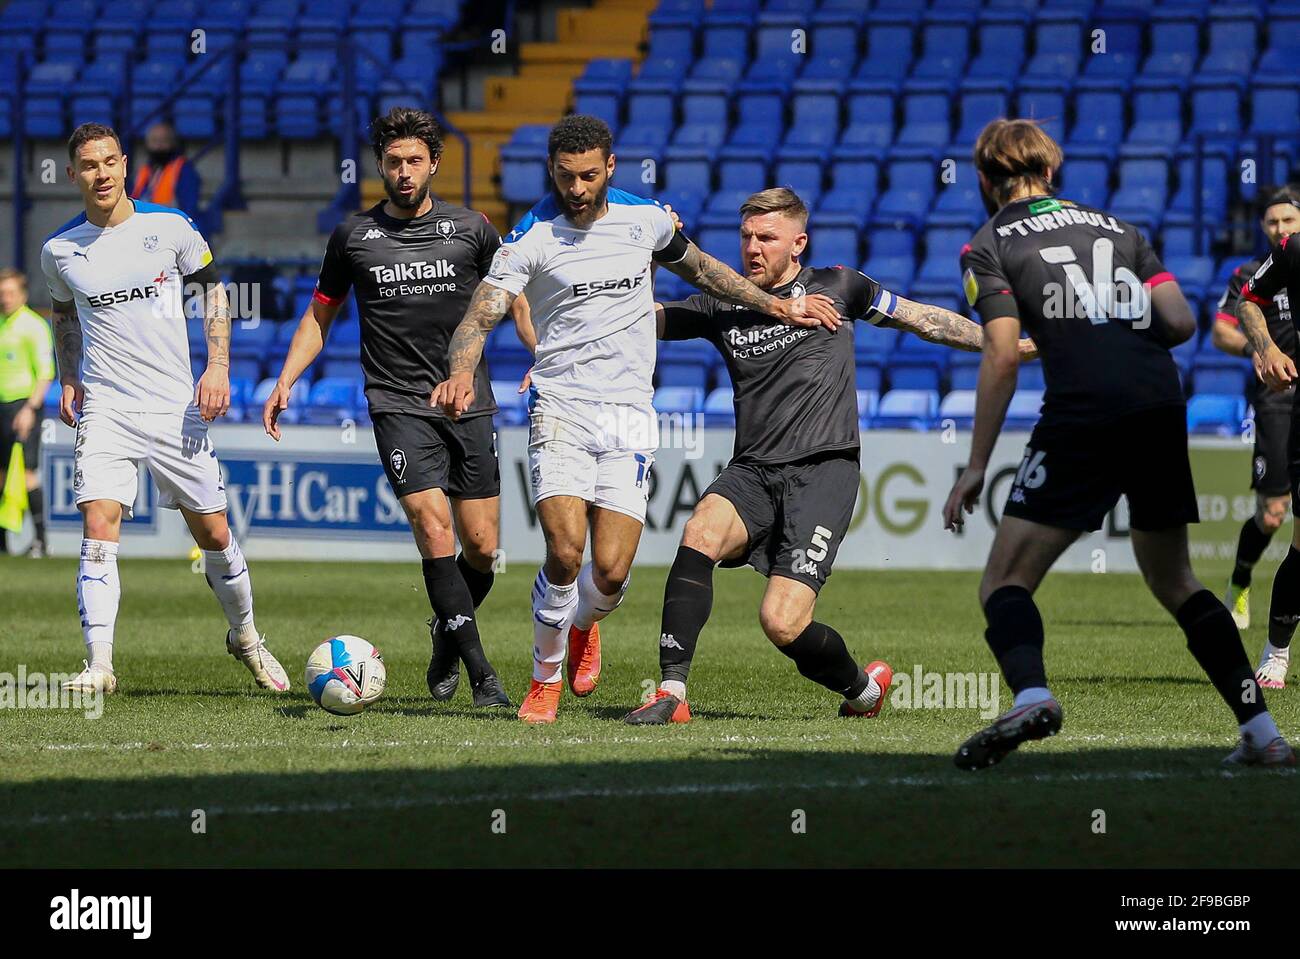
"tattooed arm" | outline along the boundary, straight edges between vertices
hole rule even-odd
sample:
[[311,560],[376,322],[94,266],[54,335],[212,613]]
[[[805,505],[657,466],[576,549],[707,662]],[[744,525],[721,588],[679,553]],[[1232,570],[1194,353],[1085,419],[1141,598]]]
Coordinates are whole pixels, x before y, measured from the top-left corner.
[[231,328],[231,312],[224,284],[218,279],[205,283],[204,302],[204,327],[208,353],[208,364],[196,387],[195,399],[203,420],[209,422],[226,413],[230,402],[230,384],[229,379]]
[[517,295],[483,280],[475,290],[465,315],[452,337],[448,356],[449,378],[437,385],[430,398],[430,406],[442,406],[448,415],[457,417],[469,409],[475,400],[473,383],[475,371],[481,358],[487,336],[502,318],[510,312]]
[[[985,338],[980,325],[961,315],[941,307],[909,300],[899,296],[892,319],[880,324],[909,331],[924,339],[965,351],[978,352],[984,348]],[[1035,345],[1032,340],[1022,339],[1018,341],[1019,360],[1033,359],[1037,354]]]
[[84,400],[84,392],[80,373],[83,354],[83,339],[81,326],[74,302],[57,301],[53,302],[52,316],[56,355],[62,389],[60,405],[60,418],[66,425],[75,426]]
[[832,330],[837,329],[842,321],[831,299],[822,294],[814,294],[790,299],[774,297],[737,273],[728,266],[690,243],[682,259],[661,265],[699,288],[723,301],[773,316],[791,325],[804,326],[824,326]]
[[1235,311],[1241,328],[1253,350],[1251,358],[1258,378],[1274,391],[1283,391],[1296,381],[1297,375],[1295,363],[1276,344],[1268,331],[1266,319],[1259,306],[1242,295],[1238,300]]

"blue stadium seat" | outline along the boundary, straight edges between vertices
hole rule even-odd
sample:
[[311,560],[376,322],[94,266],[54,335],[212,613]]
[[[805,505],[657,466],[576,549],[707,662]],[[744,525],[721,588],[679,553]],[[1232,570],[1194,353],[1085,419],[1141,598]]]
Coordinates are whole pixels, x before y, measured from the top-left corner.
[[677,193],[686,193],[701,197],[709,195],[712,191],[712,172],[716,162],[716,152],[707,148],[688,146],[671,146],[664,152],[663,181],[667,188]]
[[[1018,373],[1017,388],[1022,389],[1043,391],[1045,383],[1042,364],[1040,360],[1021,362]],[[975,357],[979,354],[970,354]]]
[[775,182],[789,187],[795,191],[811,210],[819,203],[824,175],[822,154],[816,151],[805,149],[792,149],[782,148],[773,171],[773,178]]
[[973,424],[976,401],[976,392],[973,385],[957,387],[954,379],[954,388],[944,396],[940,404],[937,415],[941,427],[949,420],[958,430],[970,430]]
[[500,148],[501,168],[501,195],[510,203],[531,204],[546,191],[546,143],[550,128],[543,125],[523,125],[516,128],[510,141]]
[[[960,88],[958,98],[958,129],[953,143],[965,147],[973,146],[979,133],[989,121],[1008,115],[1010,87],[1006,82],[996,79],[966,80]],[[969,154],[969,150],[962,152]]]
[[915,391],[939,391],[941,378],[939,370],[929,363],[910,362],[901,358],[896,353],[896,358],[889,364],[888,373],[891,389]]
[[[1141,10],[1122,7],[1111,8],[1103,6],[1089,24],[1088,45],[1084,77],[1129,80],[1136,74],[1141,56],[1146,14]],[[1105,41],[1104,50],[1095,50],[1094,36]]]
[[[1228,193],[1229,176],[1234,159],[1226,144],[1208,143],[1201,155],[1201,192],[1202,214],[1213,222],[1221,222],[1227,215],[1229,198]],[[1170,204],[1172,210],[1191,214],[1195,203],[1195,152],[1189,147],[1181,147],[1176,154],[1176,162],[1179,186]]]
[[963,74],[969,56],[970,40],[975,24],[975,17],[972,12],[947,9],[942,11],[931,11],[926,14],[921,33],[921,53],[912,70],[912,76],[918,78],[951,80]]
[[270,322],[260,322],[253,326],[246,327],[239,323],[235,324],[230,346],[230,355],[234,358],[248,358],[257,359],[265,355],[277,338],[277,324]]
[[855,376],[855,384],[857,389],[861,391],[869,391],[877,394],[881,391],[883,383],[883,367],[877,363],[863,360],[859,360],[856,365]]
[[1141,76],[1145,78],[1172,78],[1185,79],[1191,76],[1199,57],[1200,37],[1200,12],[1184,6],[1180,8],[1158,9],[1152,12],[1147,33],[1150,51],[1141,68]]
[[359,380],[322,378],[311,387],[308,406],[300,415],[300,422],[310,424],[335,425],[347,420],[355,421],[361,385]]
[[838,140],[840,127],[840,105],[843,88],[842,82],[829,80],[823,81],[802,80],[795,83],[791,105],[791,121],[785,140],[785,146],[807,147],[823,153]]
[[1161,145],[1167,147],[1182,140],[1183,130],[1182,114],[1185,89],[1180,82],[1169,79],[1143,77],[1138,78],[1135,82],[1132,94],[1133,121],[1128,134],[1128,143]]
[[930,429],[933,424],[938,410],[939,393],[932,391],[892,390],[881,398],[877,412],[871,421],[872,428],[903,429],[924,431]]
[[1300,62],[1300,7],[1275,5],[1270,11],[1267,18],[1268,46],[1257,62],[1254,84],[1266,83],[1294,72],[1296,63]]
[[522,426],[528,424],[527,395],[518,393],[518,381],[492,379],[491,384],[492,393],[498,409],[498,422],[503,426]]
[[1167,151],[1156,148],[1126,146],[1122,149],[1117,166],[1117,187],[1109,202],[1121,217],[1125,216],[1125,212],[1141,210],[1163,212],[1169,189],[1169,167]]
[[704,400],[704,389],[700,387],[683,387],[669,386],[656,389],[653,398],[653,406],[657,412],[664,413],[694,414],[701,411]]
[[1067,84],[1060,79],[1049,77],[1038,77],[1020,81],[1016,97],[1016,116],[1036,120],[1042,125],[1043,129],[1059,143],[1065,142],[1065,120],[1067,113]]
[[702,367],[693,363],[679,363],[670,361],[657,364],[655,373],[657,382],[660,387],[684,387],[697,388],[702,390],[708,387],[709,367]]
[[704,402],[703,407],[704,424],[706,427],[733,428],[735,424],[734,394],[732,386],[719,386],[710,392]]
[[1194,434],[1207,434],[1223,436],[1236,436],[1241,434],[1246,411],[1246,401],[1240,393],[1232,395],[1198,393],[1190,398],[1187,405],[1188,430]]
[[881,157],[894,141],[896,89],[892,83],[868,80],[855,80],[850,84],[846,99],[846,124],[841,137],[841,147],[852,147],[859,151],[870,150]]
[[830,189],[823,195],[819,208],[819,213],[842,213],[854,217],[859,223],[865,221],[872,209],[878,192],[879,172],[879,162],[872,152],[854,154],[850,148],[841,148],[836,151],[829,169]]
[[1040,12],[1033,28],[1034,53],[1024,69],[1024,76],[1039,78],[1072,78],[1077,74],[1084,47],[1084,16],[1080,11],[1071,10],[1044,9]]
[[1005,428],[1013,430],[1030,430],[1040,417],[1043,397],[1043,391],[1039,389],[1028,389],[1019,384],[1008,406],[1005,423]]
[[1063,194],[1069,198],[1084,205],[1105,208],[1109,197],[1110,161],[1108,152],[1098,149],[1087,149],[1081,148],[1073,151],[1060,176]]
[[364,372],[358,357],[351,359],[326,359],[320,366],[321,377],[352,379],[360,382],[364,382]]
[[807,262],[814,262],[823,267],[837,265],[855,269],[860,260],[858,220],[847,214],[834,214],[820,211],[811,219],[809,249],[803,258]]
[[1198,74],[1238,74],[1244,76],[1251,72],[1258,58],[1258,38],[1261,16],[1261,12],[1258,8],[1243,4],[1211,8],[1206,29],[1207,37],[1207,51],[1198,68]]
[[1195,393],[1226,394],[1242,396],[1252,371],[1248,361],[1243,361],[1218,353],[1206,356],[1203,351],[1195,362],[1192,371],[1192,384]]
[[[300,422],[303,411],[309,405],[311,384],[305,376],[291,387],[289,405],[280,417],[281,422],[291,424]],[[259,382],[248,400],[248,406],[258,410],[263,407],[274,389],[277,382],[275,378],[269,377]]]
[[929,208],[936,190],[937,173],[934,154],[926,150],[898,150],[894,151],[887,165],[888,188],[882,195],[878,203],[876,215],[878,219],[891,218],[902,222],[915,223],[924,217]]
[[[1285,80],[1277,77],[1257,77],[1251,85],[1250,99],[1252,111],[1250,132],[1288,137],[1294,136],[1300,111],[1300,88],[1293,78]],[[1300,64],[1300,40],[1291,65]],[[1300,31],[1300,17],[1296,27]]]
[[869,429],[872,418],[876,415],[879,406],[879,390],[859,387],[856,391],[856,404],[860,429]]
[[969,65],[966,72],[967,78],[976,79],[1011,80],[1018,76],[1026,57],[1029,17],[1024,11],[1008,10],[986,10],[981,13],[976,32],[976,40],[979,52]]
[[1112,80],[1083,79],[1075,87],[1075,123],[1070,133],[1070,144],[1106,145],[1120,143],[1125,137],[1125,105],[1128,94],[1125,85]]
[[1241,128],[1242,101],[1245,90],[1245,80],[1228,76],[1201,76],[1193,80],[1191,91],[1191,119],[1190,132],[1216,134],[1237,134]]
[[952,90],[948,83],[940,81],[909,81],[903,88],[902,100],[903,122],[896,141],[900,146],[936,148],[946,146],[952,135],[949,115],[951,106]]
[[883,80],[893,83],[909,73],[913,56],[914,34],[917,26],[915,13],[891,12],[873,13],[866,23],[866,55],[861,59],[856,78],[867,80]]

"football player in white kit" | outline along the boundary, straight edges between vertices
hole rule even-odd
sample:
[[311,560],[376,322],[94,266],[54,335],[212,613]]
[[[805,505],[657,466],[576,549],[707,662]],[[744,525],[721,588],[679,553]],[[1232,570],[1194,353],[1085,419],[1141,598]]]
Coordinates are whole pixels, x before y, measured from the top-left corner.
[[[193,223],[182,211],[130,199],[124,188],[127,160],[115,131],[101,124],[82,124],[70,137],[68,175],[82,193],[86,210],[47,239],[40,257],[53,302],[54,331],[62,389],[60,419],[76,428],[74,494],[85,522],[77,587],[87,667],[64,688],[111,693],[118,687],[111,657],[120,595],[117,558],[122,518],[130,515],[137,492],[139,462],[145,462],[160,492],[159,506],[178,509],[203,553],[206,577],[229,622],[225,648],[249,669],[260,687],[285,692],[289,679],[255,627],[249,568],[227,523],[225,490],[206,425],[229,409],[230,309],[209,248]],[[190,366],[182,293],[195,283],[203,284],[208,365],[196,388]]]
[[[694,245],[676,229],[671,215],[655,202],[609,187],[615,166],[610,129],[598,118],[575,115],[563,118],[550,132],[547,158],[553,193],[536,205],[504,240],[453,338],[449,353],[449,378],[435,388],[431,401],[456,416],[468,409],[474,398],[473,375],[487,335],[525,289],[537,338],[532,380],[529,455],[534,500],[546,540],[547,558],[533,586],[534,674],[519,717],[532,724],[555,721],[565,671],[573,694],[585,697],[597,687],[601,669],[599,622],[621,603],[644,522],[650,472],[658,443],[656,414],[651,404],[656,350],[656,325],[651,282],[652,260],[724,301],[745,306],[796,325],[837,327],[842,322],[830,298],[820,295],[783,299],[770,295]],[[591,532],[591,561],[583,565],[588,528]]]

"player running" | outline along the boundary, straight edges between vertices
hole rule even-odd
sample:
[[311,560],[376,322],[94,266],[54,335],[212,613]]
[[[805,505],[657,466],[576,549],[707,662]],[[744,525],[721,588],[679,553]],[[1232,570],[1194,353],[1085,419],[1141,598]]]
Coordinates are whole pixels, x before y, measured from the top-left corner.
[[[456,416],[471,408],[479,391],[473,380],[487,334],[525,290],[538,340],[532,378],[529,454],[534,500],[546,540],[547,557],[533,587],[534,679],[518,715],[529,724],[554,722],[562,689],[561,674],[568,639],[568,682],[575,696],[593,692],[602,672],[598,623],[621,603],[644,522],[649,473],[657,446],[657,417],[651,404],[655,346],[655,316],[650,277],[652,260],[717,297],[797,325],[840,324],[833,302],[820,294],[782,300],[763,291],[690,243],[659,204],[609,187],[615,167],[610,130],[597,118],[576,115],[563,118],[550,132],[547,158],[553,193],[536,205],[507,237],[452,340],[449,378],[436,389],[434,398]],[[589,527],[592,561],[582,564]]]
[[[812,620],[818,595],[830,574],[841,541],[853,515],[859,488],[860,451],[852,323],[839,330],[788,328],[760,312],[735,309],[704,293],[680,302],[655,305],[659,336],[667,341],[704,337],[722,353],[735,388],[736,434],[734,456],[700,500],[686,526],[666,584],[659,646],[662,680],[653,700],[625,716],[628,725],[656,725],[690,720],[685,684],[699,637],[712,609],[714,567],[750,565],[769,579],[759,612],[760,625],[771,642],[794,662],[800,674],[843,697],[839,715],[873,717],[881,710],[893,676],[889,666],[880,660],[859,668],[836,629]],[[740,208],[740,255],[752,283],[780,298],[823,292],[844,317],[911,331],[926,339],[974,352],[982,347],[981,327],[956,313],[897,297],[855,269],[806,267],[798,260],[808,243],[806,206],[792,190],[777,187],[751,195]]]
[[1195,320],[1178,286],[1136,228],[1103,212],[1051,196],[1051,183],[1063,160],[1061,148],[1031,120],[995,120],[983,129],[973,151],[982,193],[992,215],[962,255],[966,296],[983,320],[985,336],[969,465],[955,484],[944,508],[945,528],[959,529],[981,494],[987,465],[1017,381],[1016,343],[1023,323],[1042,354],[1046,389],[1041,419],[1034,429],[1000,521],[979,591],[987,622],[986,639],[1015,695],[1013,708],[961,745],[954,762],[966,770],[992,766],[1023,742],[1059,732],[1063,714],[1047,683],[1043,660],[1044,627],[1032,594],[1056,559],[1084,531],[1097,529],[1122,494],[1128,499],[1133,550],[1148,587],[1186,633],[1189,649],[1236,717],[1242,738],[1225,762],[1252,765],[1294,765],[1295,755],[1265,707],[1234,621],[1225,606],[1195,578],[1189,562],[1186,525],[1199,519],[1187,448],[1186,414],[1180,378],[1168,350],[1195,333]]
[[[130,516],[138,486],[138,463],[145,462],[160,492],[159,506],[179,510],[203,556],[206,578],[229,622],[225,648],[248,668],[261,688],[288,691],[289,679],[256,630],[249,567],[226,521],[227,499],[215,450],[207,434],[207,424],[228,411],[231,311],[207,243],[184,212],[128,198],[124,188],[127,165],[117,134],[106,125],[82,124],[70,137],[68,175],[80,188],[86,211],[57,230],[43,245],[41,260],[53,302],[54,332],[62,390],[60,419],[76,428],[74,494],[85,524],[77,582],[82,629],[88,657],[86,668],[63,688],[111,693],[118,687],[112,657],[120,591],[117,561],[122,516]],[[190,367],[183,294],[193,284],[203,285],[208,365],[196,387]]]
[[[426,678],[434,700],[449,701],[455,694],[464,660],[475,706],[512,706],[482,647],[475,612],[492,586],[494,554],[498,545],[500,481],[492,413],[496,412],[485,361],[474,368],[477,399],[456,422],[429,404],[434,385],[446,377],[448,341],[501,242],[482,214],[432,197],[428,188],[442,155],[442,132],[434,116],[419,110],[396,107],[372,124],[372,146],[388,200],[344,219],[330,236],[314,295],[298,326],[276,385],[263,410],[266,433],[280,440],[279,416],[288,405],[291,388],[318,355],[350,289],[355,291],[361,323],[361,357],[375,440],[387,478],[407,516],[422,560],[423,579],[432,610],[430,628],[433,647]],[[463,552],[454,556],[458,533]]]
[[[1256,382],[1248,393],[1254,410],[1255,437],[1251,482],[1257,498],[1256,512],[1243,524],[1225,602],[1241,630],[1248,629],[1251,621],[1249,599],[1253,569],[1282,523],[1290,500],[1287,448],[1295,388],[1276,392]],[[1255,259],[1237,267],[1219,301],[1212,332],[1212,344],[1229,355],[1251,357],[1254,352],[1247,337],[1240,331],[1234,310],[1245,281],[1259,269],[1263,260]],[[1274,251],[1282,236],[1300,232],[1300,193],[1286,188],[1270,197],[1265,204],[1260,226]],[[1286,292],[1281,290],[1274,299],[1261,306],[1271,338],[1294,361],[1297,356],[1297,337]],[[1259,670],[1276,671],[1277,663],[1271,665],[1268,650]],[[1282,678],[1286,670],[1284,646],[1279,657]],[[1269,689],[1274,682],[1261,676],[1261,685]]]
[[[1245,284],[1236,305],[1236,315],[1254,351],[1253,360],[1258,376],[1270,389],[1295,393],[1296,361],[1271,337],[1268,319],[1264,311],[1271,305],[1290,314],[1293,325],[1297,320],[1289,305],[1300,297],[1300,234],[1282,235],[1271,254]],[[1256,674],[1261,686],[1268,688],[1283,688],[1289,664],[1289,649],[1300,615],[1300,528],[1293,522],[1292,544],[1276,573],[1272,591],[1268,636]],[[1288,455],[1289,476],[1294,512],[1300,493],[1300,416],[1293,404],[1289,432]]]

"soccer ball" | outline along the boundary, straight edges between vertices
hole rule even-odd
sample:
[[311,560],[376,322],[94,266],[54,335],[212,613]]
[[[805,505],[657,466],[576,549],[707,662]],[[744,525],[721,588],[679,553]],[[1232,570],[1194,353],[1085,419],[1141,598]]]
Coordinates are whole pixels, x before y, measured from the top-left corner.
[[381,654],[369,641],[353,635],[340,635],[319,644],[308,659],[305,678],[307,687],[315,702],[328,712],[338,715],[354,715],[361,712],[381,697],[386,685],[386,669]]

